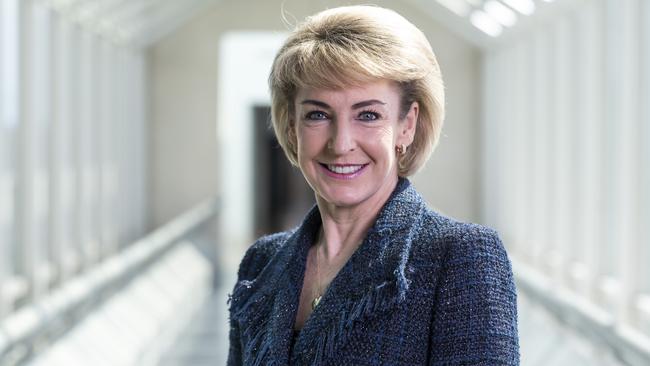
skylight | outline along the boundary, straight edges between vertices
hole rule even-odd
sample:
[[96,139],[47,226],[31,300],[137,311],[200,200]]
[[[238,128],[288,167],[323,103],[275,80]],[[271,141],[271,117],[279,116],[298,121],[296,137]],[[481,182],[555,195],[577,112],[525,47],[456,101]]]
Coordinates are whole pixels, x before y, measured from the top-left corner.
[[[436,1],[459,16],[468,19],[472,25],[486,34],[493,37],[498,37],[503,32],[504,28],[513,27],[517,22],[519,18],[532,15],[536,9],[536,2],[533,0],[438,0]],[[547,3],[553,2],[555,0],[537,0]]]

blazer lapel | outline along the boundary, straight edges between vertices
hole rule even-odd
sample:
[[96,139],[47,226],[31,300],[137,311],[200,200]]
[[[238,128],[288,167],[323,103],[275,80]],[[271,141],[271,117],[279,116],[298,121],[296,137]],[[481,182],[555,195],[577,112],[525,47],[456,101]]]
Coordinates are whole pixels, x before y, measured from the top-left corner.
[[305,269],[306,258],[310,246],[313,241],[316,230],[320,225],[320,216],[315,206],[308,214],[299,228],[288,237],[285,243],[274,256],[254,281],[239,286],[240,291],[248,294],[240,294],[236,289],[233,295],[233,301],[238,301],[238,311],[235,315],[240,324],[242,335],[244,364],[256,366],[267,365],[288,365],[290,345]]
[[[353,254],[333,280],[323,296],[320,303],[307,320],[297,340],[291,355],[292,364],[320,364],[324,359],[333,356],[338,348],[345,344],[354,324],[365,319],[378,316],[399,304],[405,297],[409,282],[406,276],[406,266],[413,237],[426,207],[423,201],[407,180],[401,178],[396,189],[380,213],[375,223],[360,246]],[[291,311],[291,327],[295,316],[295,311]],[[301,288],[303,278],[295,277]],[[298,297],[291,297],[290,301],[295,301],[297,307]],[[304,276],[304,260],[301,260],[301,268]]]

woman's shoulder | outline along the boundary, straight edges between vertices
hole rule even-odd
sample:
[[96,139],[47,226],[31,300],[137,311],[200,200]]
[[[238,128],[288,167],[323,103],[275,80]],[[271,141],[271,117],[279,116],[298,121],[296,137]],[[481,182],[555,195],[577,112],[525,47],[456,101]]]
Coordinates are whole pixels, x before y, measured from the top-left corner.
[[[446,360],[477,357],[482,354],[493,362],[485,361],[489,364],[518,365],[519,353],[517,323],[517,293],[510,261],[498,233],[493,229],[483,225],[455,220],[433,212],[428,215],[431,223],[435,222],[437,237],[433,242],[440,244],[427,246],[429,255],[438,259],[435,275],[436,281],[429,281],[431,287],[435,293],[434,309],[435,313],[431,341],[431,359]],[[461,344],[463,349],[472,349],[472,352],[461,355],[455,352],[460,348],[448,348],[449,344]]]
[[242,313],[240,310],[246,307],[244,304],[250,301],[254,302],[263,297],[263,293],[259,289],[263,282],[259,278],[277,253],[286,242],[290,232],[283,232],[264,236],[256,240],[246,251],[239,265],[237,279],[232,292],[229,296],[228,303],[230,307],[231,316],[240,319],[247,317],[246,312]]
[[498,233],[492,228],[478,224],[459,220],[431,208],[426,201],[412,186],[407,186],[404,196],[407,201],[417,203],[413,205],[401,205],[412,209],[413,211],[404,215],[406,225],[417,232],[416,238],[425,251],[433,252],[437,255],[446,252],[454,253],[458,255],[471,255],[482,251],[486,251],[505,256],[505,251]]
[[251,280],[256,277],[263,268],[268,264],[271,259],[284,244],[286,240],[291,234],[290,232],[281,232],[272,234],[265,235],[257,239],[246,251],[240,264],[238,274],[239,280]]
[[427,210],[422,228],[425,237],[428,237],[429,242],[436,242],[441,245],[436,246],[436,250],[444,249],[446,260],[455,259],[474,259],[481,256],[489,256],[495,259],[508,261],[505,248],[497,231],[490,227],[470,222],[464,222],[442,214],[432,210]]

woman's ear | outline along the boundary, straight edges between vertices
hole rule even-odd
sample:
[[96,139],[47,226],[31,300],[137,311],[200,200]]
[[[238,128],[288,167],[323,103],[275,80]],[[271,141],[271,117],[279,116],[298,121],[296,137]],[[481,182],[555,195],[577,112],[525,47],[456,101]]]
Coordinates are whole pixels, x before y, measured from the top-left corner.
[[407,113],[402,121],[399,125],[398,129],[399,133],[397,140],[398,145],[405,144],[403,145],[409,146],[413,142],[418,120],[419,112],[419,105],[417,101],[414,101],[411,105]]

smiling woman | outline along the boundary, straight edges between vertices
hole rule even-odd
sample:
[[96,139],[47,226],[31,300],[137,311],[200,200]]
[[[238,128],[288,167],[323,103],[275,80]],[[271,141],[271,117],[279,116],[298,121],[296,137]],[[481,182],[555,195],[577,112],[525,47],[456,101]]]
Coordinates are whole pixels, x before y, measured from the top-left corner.
[[230,340],[229,365],[518,365],[516,294],[510,264],[501,242],[493,230],[477,225],[459,222],[430,210],[406,177],[416,172],[428,159],[438,139],[444,115],[444,89],[438,65],[427,39],[415,26],[391,10],[370,6],[353,6],[327,10],[306,19],[287,40],[275,58],[270,77],[274,131],[289,160],[300,169],[315,194],[317,205],[309,212],[297,229],[260,238],[244,255],[230,302]]

